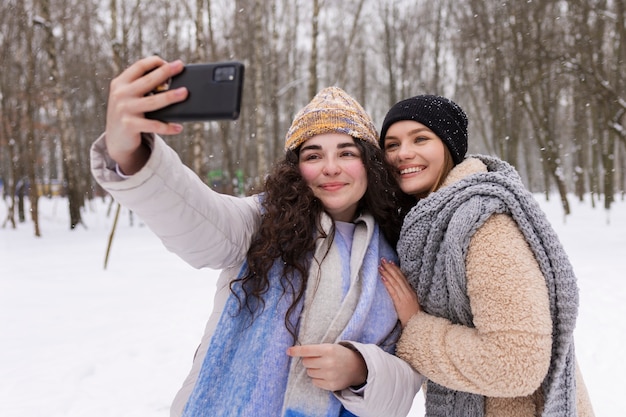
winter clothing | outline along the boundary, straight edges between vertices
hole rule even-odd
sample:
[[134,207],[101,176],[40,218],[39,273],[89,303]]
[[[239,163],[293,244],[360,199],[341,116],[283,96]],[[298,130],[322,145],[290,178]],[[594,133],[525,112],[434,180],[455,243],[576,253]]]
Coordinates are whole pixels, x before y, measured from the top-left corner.
[[513,168],[509,164],[492,157],[477,156],[467,159],[453,169],[440,189],[419,201],[405,219],[398,247],[401,266],[417,295],[423,310],[410,319],[398,344],[398,354],[429,380],[425,393],[427,416],[477,416],[520,417],[541,415],[545,417],[593,416],[593,412],[582,380],[576,369],[573,336],[578,303],[578,295],[574,273],[565,253],[547,220]]
[[[258,197],[239,198],[216,193],[200,181],[194,173],[182,164],[175,152],[159,137],[149,137],[152,153],[146,165],[134,175],[125,180],[115,173],[115,162],[107,155],[105,142],[102,137],[92,146],[92,171],[96,179],[119,203],[135,211],[162,240],[165,246],[195,267],[222,269],[217,286],[213,311],[193,362],[192,370],[172,404],[172,416],[180,416],[196,384],[205,385],[208,379],[204,362],[209,366],[214,351],[226,352],[220,344],[229,344],[238,349],[237,366],[253,361],[249,376],[277,371],[259,361],[266,358],[270,363],[275,359],[248,353],[260,348],[264,354],[269,353],[256,343],[222,339],[233,330],[224,327],[233,306],[229,285],[242,269],[251,240],[260,223],[260,206]],[[363,214],[357,221],[351,254],[349,280],[342,281],[346,271],[336,272],[334,276],[345,287],[343,300],[314,297],[306,291],[299,338],[308,342],[339,342],[342,338],[358,335],[365,344],[349,342],[363,355],[368,367],[368,380],[362,397],[347,389],[331,396],[309,383],[307,394],[316,401],[323,397],[325,404],[336,404],[336,397],[348,411],[361,416],[406,415],[421,382],[420,377],[404,362],[372,343],[387,347],[387,341],[380,334],[393,328],[388,313],[393,306],[383,286],[366,284],[366,280],[375,280],[379,275],[369,276],[368,271],[376,271],[379,256],[389,256],[388,249],[377,236],[377,228],[371,216]],[[326,325],[327,335],[310,337],[307,316],[317,314],[315,302],[332,302],[339,307],[335,316],[326,319],[345,323],[336,327]],[[325,278],[328,270],[340,270],[337,265],[347,266],[337,258],[341,256],[341,238],[336,234],[327,257],[321,264],[321,275],[312,265],[307,279]],[[370,326],[353,328],[366,317],[367,308],[361,304],[361,297],[374,303],[374,311],[384,311],[379,335],[369,335]],[[245,405],[259,390],[242,389],[235,393],[221,381],[217,386],[225,401]],[[276,317],[272,317],[269,307],[257,318],[260,329],[265,318],[275,325]],[[334,290],[334,281],[329,283],[322,279],[316,289],[325,293]],[[291,363],[290,379],[303,372],[298,363]],[[300,385],[296,384],[293,391],[289,391],[291,379],[287,384],[287,393],[296,393],[296,404],[301,397]],[[324,251],[329,242],[323,239],[314,255],[321,260],[320,251]],[[276,350],[284,352],[294,341],[284,339]],[[206,406],[204,412],[215,416],[213,406]],[[264,414],[264,410],[257,408],[250,415]],[[271,391],[266,385],[265,396],[269,398]],[[267,301],[279,303],[270,294]],[[377,255],[369,251],[375,248],[381,252]],[[343,312],[356,312],[351,317]],[[196,415],[190,407],[189,415]],[[313,329],[317,323],[311,321]]]
[[316,135],[330,132],[343,133],[370,143],[379,147],[377,131],[371,119],[359,103],[341,89],[337,87],[329,87],[322,90],[313,98],[311,102],[297,113],[286,135],[285,150],[294,150],[305,141]]
[[[284,350],[293,344],[293,338],[284,325],[284,318],[291,300],[283,295],[281,282],[282,262],[278,260],[272,269],[269,289],[264,298],[264,311],[255,319],[247,309],[240,312],[240,300],[246,297],[239,283],[234,288],[238,296],[230,295],[211,343],[198,379],[184,413],[183,417],[228,415],[236,408],[239,415],[256,415],[260,409],[267,415],[339,416],[342,404],[329,392],[314,387],[299,360],[291,362]],[[352,253],[353,268],[360,263],[359,269],[351,271],[350,264],[341,259],[351,259],[351,254],[341,236],[337,233],[332,243],[327,239],[319,240],[317,253],[324,255],[312,264],[320,270],[310,275],[306,299],[298,305],[294,318],[301,317],[299,331],[301,344],[330,343],[346,340],[377,344],[391,352],[400,333],[392,301],[384,295],[385,290],[376,271],[381,257],[395,257],[394,251],[379,234],[378,227],[369,220],[356,224],[356,244],[362,253]],[[331,232],[332,220],[325,215],[324,226],[327,233]],[[365,248],[360,242],[370,242]],[[247,340],[254,344],[241,344]]]
[[383,122],[380,137],[380,145],[382,149],[389,126],[401,120],[411,120],[421,123],[433,131],[444,143],[450,151],[455,165],[461,162],[465,156],[468,146],[468,119],[462,108],[452,101],[444,97],[431,95],[420,95],[398,102],[389,110]]

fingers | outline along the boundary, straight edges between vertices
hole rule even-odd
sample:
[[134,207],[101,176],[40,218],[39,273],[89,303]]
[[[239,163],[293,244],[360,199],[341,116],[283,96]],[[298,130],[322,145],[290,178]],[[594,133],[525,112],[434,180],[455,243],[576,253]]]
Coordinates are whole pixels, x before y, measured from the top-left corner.
[[408,282],[404,274],[399,267],[392,262],[383,259],[379,267],[379,271],[385,285],[390,292],[401,294],[414,293],[413,289]]
[[112,81],[112,85],[120,84],[134,86],[130,93],[135,94],[144,95],[155,89],[156,87],[183,70],[184,65],[180,59],[169,63],[158,56],[151,56],[142,59],[131,65]]
[[187,89],[181,88],[167,91],[158,94],[146,95],[164,82],[184,69],[184,64],[179,60],[172,62],[168,62],[157,56],[152,56],[137,61],[125,70],[111,82],[107,107],[106,134],[105,138],[109,154],[116,162],[130,171],[134,171],[145,162],[145,154],[139,161],[137,157],[141,142],[141,132],[149,132],[164,135],[173,135],[182,132],[182,126],[174,123],[166,123],[145,118],[145,113],[156,110],[186,99],[188,95]]
[[301,359],[302,365],[307,371],[307,375],[311,378],[314,385],[320,388],[323,388],[327,386],[324,379],[322,370],[321,370],[324,365],[323,353],[327,350],[324,345],[304,345],[302,346],[295,346],[291,347],[287,350],[287,354],[292,357],[299,358]]
[[139,114],[153,111],[186,99],[188,93],[185,88],[176,89],[157,94],[147,95],[172,77],[180,73],[184,68],[184,64],[179,60],[169,63],[158,57],[154,56],[140,60],[132,65],[110,83],[109,106],[119,105],[118,112],[124,111],[133,114]]
[[421,310],[416,293],[399,267],[392,263],[382,259],[379,269],[383,282],[391,298],[402,326],[405,327],[412,316]]
[[165,123],[160,121],[145,118],[145,113],[156,110],[186,99],[188,93],[185,88],[181,88],[149,96],[134,96],[128,95],[121,97],[119,96],[115,97],[111,96],[107,117],[107,127],[127,133],[127,136],[144,132],[149,132],[163,135],[180,133],[182,126],[174,123]]
[[367,375],[367,367],[363,359],[360,354],[338,344],[319,344],[315,345],[291,346],[287,351],[288,355],[296,358],[300,358],[302,365],[307,370],[307,374],[311,379],[313,384],[318,387],[326,390],[333,391],[344,389],[352,385],[357,385],[365,382]]
[[[309,371],[313,371],[313,372],[323,366],[323,357],[327,350],[326,345],[305,345],[301,346],[293,346],[287,349],[287,354],[292,357],[300,358],[304,367]],[[310,372],[308,376],[312,376]]]
[[124,70],[116,79],[124,83],[129,83],[139,78],[145,74],[163,65],[167,64],[167,61],[156,55],[146,57],[137,61]]
[[316,345],[309,345],[293,346],[287,349],[287,354],[292,357],[299,357],[306,358],[319,357],[323,355],[326,350],[325,345],[318,344]]

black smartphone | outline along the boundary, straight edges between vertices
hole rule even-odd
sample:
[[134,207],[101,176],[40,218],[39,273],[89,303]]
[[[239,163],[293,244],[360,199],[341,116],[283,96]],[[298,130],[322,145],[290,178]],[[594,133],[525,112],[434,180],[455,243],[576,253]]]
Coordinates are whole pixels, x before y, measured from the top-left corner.
[[168,122],[182,122],[220,120],[229,119],[234,120],[239,118],[244,76],[244,65],[239,61],[199,64],[190,64],[185,66],[183,71],[155,89],[151,94],[158,94],[168,90],[184,86],[188,91],[188,96],[185,101],[173,104],[158,110],[144,114],[148,118]]

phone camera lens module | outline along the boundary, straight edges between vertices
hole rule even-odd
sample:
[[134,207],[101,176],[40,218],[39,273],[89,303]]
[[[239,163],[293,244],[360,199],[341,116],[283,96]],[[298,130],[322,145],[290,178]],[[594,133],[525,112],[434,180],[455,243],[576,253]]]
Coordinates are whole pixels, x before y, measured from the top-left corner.
[[235,71],[236,71],[235,67],[229,66],[227,67],[219,67],[215,69],[214,76],[214,80],[218,82],[231,81],[235,80]]

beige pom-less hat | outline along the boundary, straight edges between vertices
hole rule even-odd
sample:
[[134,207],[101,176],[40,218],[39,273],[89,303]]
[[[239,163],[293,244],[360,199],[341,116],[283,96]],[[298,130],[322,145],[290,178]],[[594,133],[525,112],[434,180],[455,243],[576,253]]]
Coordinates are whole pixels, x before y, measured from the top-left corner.
[[372,119],[358,102],[343,90],[337,87],[327,87],[319,92],[306,106],[297,113],[286,135],[285,150],[294,150],[307,140],[316,135],[328,133],[344,133],[379,147],[378,134]]

